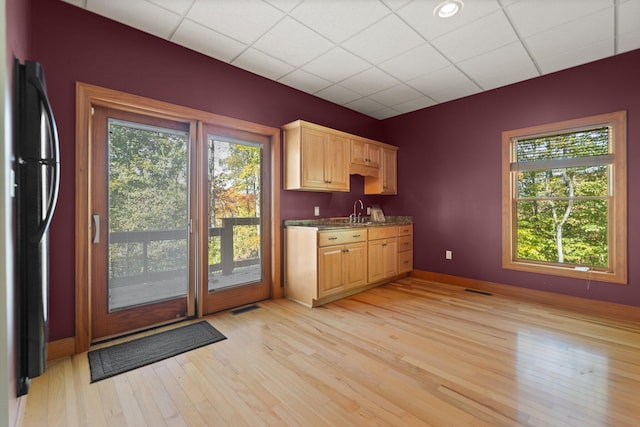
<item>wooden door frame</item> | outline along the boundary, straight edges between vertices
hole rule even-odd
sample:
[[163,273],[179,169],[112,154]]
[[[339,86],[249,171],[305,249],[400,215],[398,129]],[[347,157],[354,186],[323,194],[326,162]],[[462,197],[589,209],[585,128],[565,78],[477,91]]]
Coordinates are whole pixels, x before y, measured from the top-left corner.
[[[92,252],[91,195],[91,110],[93,106],[101,106],[181,121],[203,122],[265,135],[271,138],[271,187],[269,196],[271,200],[271,275],[270,298],[282,298],[280,257],[281,251],[280,214],[280,166],[281,158],[280,129],[215,114],[135,95],[129,94],[84,83],[76,82],[76,154],[75,259],[75,353],[80,353],[88,350],[91,343],[91,260]],[[191,190],[194,195],[198,188]]]

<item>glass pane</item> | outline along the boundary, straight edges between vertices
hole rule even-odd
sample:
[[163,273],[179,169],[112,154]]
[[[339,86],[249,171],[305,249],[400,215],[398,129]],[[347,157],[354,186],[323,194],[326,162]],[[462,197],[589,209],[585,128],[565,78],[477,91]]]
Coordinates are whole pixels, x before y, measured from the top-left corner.
[[605,165],[598,166],[556,169],[530,171],[517,173],[517,180],[518,198],[566,197],[577,197],[596,196],[605,197],[609,195],[609,166]]
[[516,156],[518,162],[527,162],[557,159],[564,159],[593,156],[605,155],[610,152],[610,148],[609,127],[594,129],[557,135],[518,140],[516,146]]
[[109,311],[186,296],[188,288],[188,133],[109,119]]
[[208,291],[213,291],[262,281],[262,265],[261,246],[262,241],[261,200],[261,184],[262,150],[261,145],[249,142],[220,138],[208,135],[208,182],[209,210]]
[[594,267],[608,267],[608,199],[591,199],[593,200],[518,201],[516,205],[517,209],[517,259],[525,260],[582,265]]

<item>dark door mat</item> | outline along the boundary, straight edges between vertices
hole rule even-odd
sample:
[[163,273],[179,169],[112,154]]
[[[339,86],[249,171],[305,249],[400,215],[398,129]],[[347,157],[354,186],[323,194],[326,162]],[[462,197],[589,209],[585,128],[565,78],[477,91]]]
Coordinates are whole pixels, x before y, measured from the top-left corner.
[[91,377],[91,383],[123,373],[213,343],[226,339],[224,335],[206,321],[202,321],[185,326],[97,350],[93,350],[88,353]]

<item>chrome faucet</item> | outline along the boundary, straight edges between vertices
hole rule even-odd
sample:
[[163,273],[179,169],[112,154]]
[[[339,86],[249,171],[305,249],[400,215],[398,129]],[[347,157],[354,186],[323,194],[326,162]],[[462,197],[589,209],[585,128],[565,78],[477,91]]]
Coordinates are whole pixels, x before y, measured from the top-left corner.
[[361,216],[361,212],[357,213],[357,207],[358,201],[360,204],[360,210],[362,211],[364,208],[362,200],[358,199],[360,200],[355,201],[354,204],[354,210],[352,214],[349,217],[350,222],[360,222]]

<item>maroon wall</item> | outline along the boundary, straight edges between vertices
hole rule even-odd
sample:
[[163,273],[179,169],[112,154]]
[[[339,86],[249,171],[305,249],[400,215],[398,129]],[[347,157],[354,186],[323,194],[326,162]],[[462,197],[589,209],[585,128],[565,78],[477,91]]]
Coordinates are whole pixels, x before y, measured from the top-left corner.
[[[633,71],[640,66],[639,53],[633,53],[381,122],[259,77],[56,0],[32,0],[37,13],[32,14],[32,59],[43,63],[47,74],[47,82],[61,137],[63,170],[59,206],[52,225],[51,341],[74,335],[74,276],[75,82],[79,81],[276,127],[297,119],[302,119],[394,144],[399,146],[399,197],[363,197],[361,177],[352,177],[352,192],[330,194],[281,191],[281,219],[311,218],[314,206],[320,206],[322,217],[349,214],[356,199],[361,198],[368,204],[380,203],[387,214],[410,214],[416,221],[415,268],[618,302],[640,305],[640,293],[636,287],[640,272],[632,264],[638,254],[638,226],[633,222],[638,216],[639,193],[632,187],[640,172],[636,165],[639,154],[633,143],[640,133],[634,118],[640,110],[639,87]],[[500,187],[500,134],[504,130],[622,109],[629,109],[629,230],[630,286],[591,283],[589,292],[581,281],[501,270]],[[454,260],[445,262],[444,249],[454,250]]]
[[[385,121],[384,126],[388,142],[399,146],[399,195],[386,205],[391,212],[411,212],[415,223],[415,268],[423,270],[579,296],[640,306],[640,222],[640,138],[640,49],[632,52],[474,96],[443,104]],[[628,236],[629,284],[625,286],[593,282],[588,287],[586,281],[501,269],[501,131],[615,111],[628,110]],[[445,260],[445,250],[453,250],[453,260]]]
[[[50,309],[51,313],[50,340],[56,340],[74,335],[74,304],[75,112],[75,83],[79,81],[275,127],[298,119],[302,119],[372,138],[378,138],[381,128],[379,121],[257,76],[109,20],[57,0],[32,0],[36,13],[32,14],[33,59],[42,63],[45,69],[49,94],[56,116],[61,143],[62,170],[60,198],[51,229],[52,240]],[[313,206],[321,206],[321,216],[348,215],[355,199],[362,198],[362,181],[350,194],[330,194],[282,191],[281,200],[282,219],[308,218],[313,216]]]

